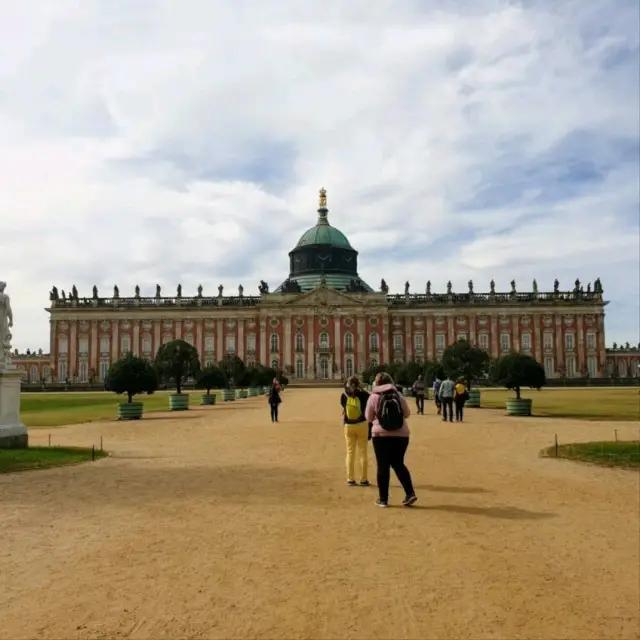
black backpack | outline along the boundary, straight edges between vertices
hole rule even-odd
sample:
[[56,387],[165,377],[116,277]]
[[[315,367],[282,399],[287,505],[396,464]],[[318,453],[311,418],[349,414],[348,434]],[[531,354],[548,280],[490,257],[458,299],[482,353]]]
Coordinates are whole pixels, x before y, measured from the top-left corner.
[[377,412],[380,425],[385,431],[393,431],[401,429],[404,423],[404,414],[400,398],[398,392],[394,389],[380,393],[380,399]]

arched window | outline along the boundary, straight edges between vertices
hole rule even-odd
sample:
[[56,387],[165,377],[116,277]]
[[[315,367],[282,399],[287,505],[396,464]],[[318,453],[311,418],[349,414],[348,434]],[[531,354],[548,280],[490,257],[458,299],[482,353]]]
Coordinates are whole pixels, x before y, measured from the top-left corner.
[[329,347],[329,335],[326,333],[321,333],[319,337],[319,343],[320,347],[324,349],[328,349]]
[[379,348],[379,338],[377,333],[371,333],[369,337],[369,343],[371,352],[372,351],[377,351]]
[[301,379],[304,377],[304,365],[302,360],[298,359],[296,362],[296,378]]
[[279,338],[278,334],[274,333],[272,333],[270,338],[270,342],[271,352],[278,352],[279,344]]
[[296,352],[303,352],[304,350],[304,337],[302,333],[298,332],[295,337],[295,348]]
[[353,335],[351,332],[347,332],[344,337],[345,349],[345,350],[349,351],[353,351],[354,344],[354,340]]
[[346,361],[346,376],[348,377],[352,376],[354,372],[353,361],[350,357]]

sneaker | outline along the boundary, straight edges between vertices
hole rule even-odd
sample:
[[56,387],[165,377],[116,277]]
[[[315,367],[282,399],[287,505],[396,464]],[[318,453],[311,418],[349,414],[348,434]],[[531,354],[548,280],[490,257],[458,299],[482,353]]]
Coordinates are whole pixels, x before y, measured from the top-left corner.
[[380,499],[377,499],[375,503],[376,506],[383,508],[387,508],[388,506],[388,502]]
[[348,480],[347,483],[348,486],[356,486],[356,482],[353,480]]
[[417,501],[417,497],[414,495],[410,496],[406,496],[402,502],[402,505],[406,507],[411,507]]
[[370,486],[370,482],[367,480],[363,481],[359,482],[360,486]]

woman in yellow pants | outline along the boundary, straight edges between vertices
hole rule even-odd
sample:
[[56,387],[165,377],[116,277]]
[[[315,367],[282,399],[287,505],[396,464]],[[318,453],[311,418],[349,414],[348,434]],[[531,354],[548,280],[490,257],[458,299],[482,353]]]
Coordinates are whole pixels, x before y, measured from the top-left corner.
[[[341,397],[341,405],[343,409],[344,428],[347,452],[346,456],[347,484],[354,487],[358,483],[362,486],[369,486],[368,475],[368,454],[369,426],[364,416],[365,410],[369,396],[368,392],[362,388],[360,380],[356,376],[352,376],[347,380],[344,391]],[[357,452],[360,464],[359,483],[355,479],[355,464],[356,454]]]

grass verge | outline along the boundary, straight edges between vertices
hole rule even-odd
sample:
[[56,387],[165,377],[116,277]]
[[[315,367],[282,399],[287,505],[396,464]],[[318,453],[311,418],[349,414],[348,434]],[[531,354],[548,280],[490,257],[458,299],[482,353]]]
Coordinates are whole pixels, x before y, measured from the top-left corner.
[[548,457],[555,457],[585,462],[607,467],[640,468],[640,441],[604,441],[602,442],[595,442],[575,443],[559,445],[556,457],[555,445],[546,448],[541,451],[541,455]]
[[[586,420],[636,421],[640,420],[640,394],[638,388],[550,388],[539,391],[524,389],[522,396],[533,400],[532,411],[535,416],[544,416],[560,418],[570,418]],[[506,399],[516,395],[511,391],[496,389],[481,389],[481,404],[483,408],[505,409]]]
[[[0,473],[6,473],[29,470],[50,468],[92,461],[92,449],[81,447],[30,447],[25,449],[0,449]],[[95,450],[95,459],[103,458],[108,454],[104,451]]]

